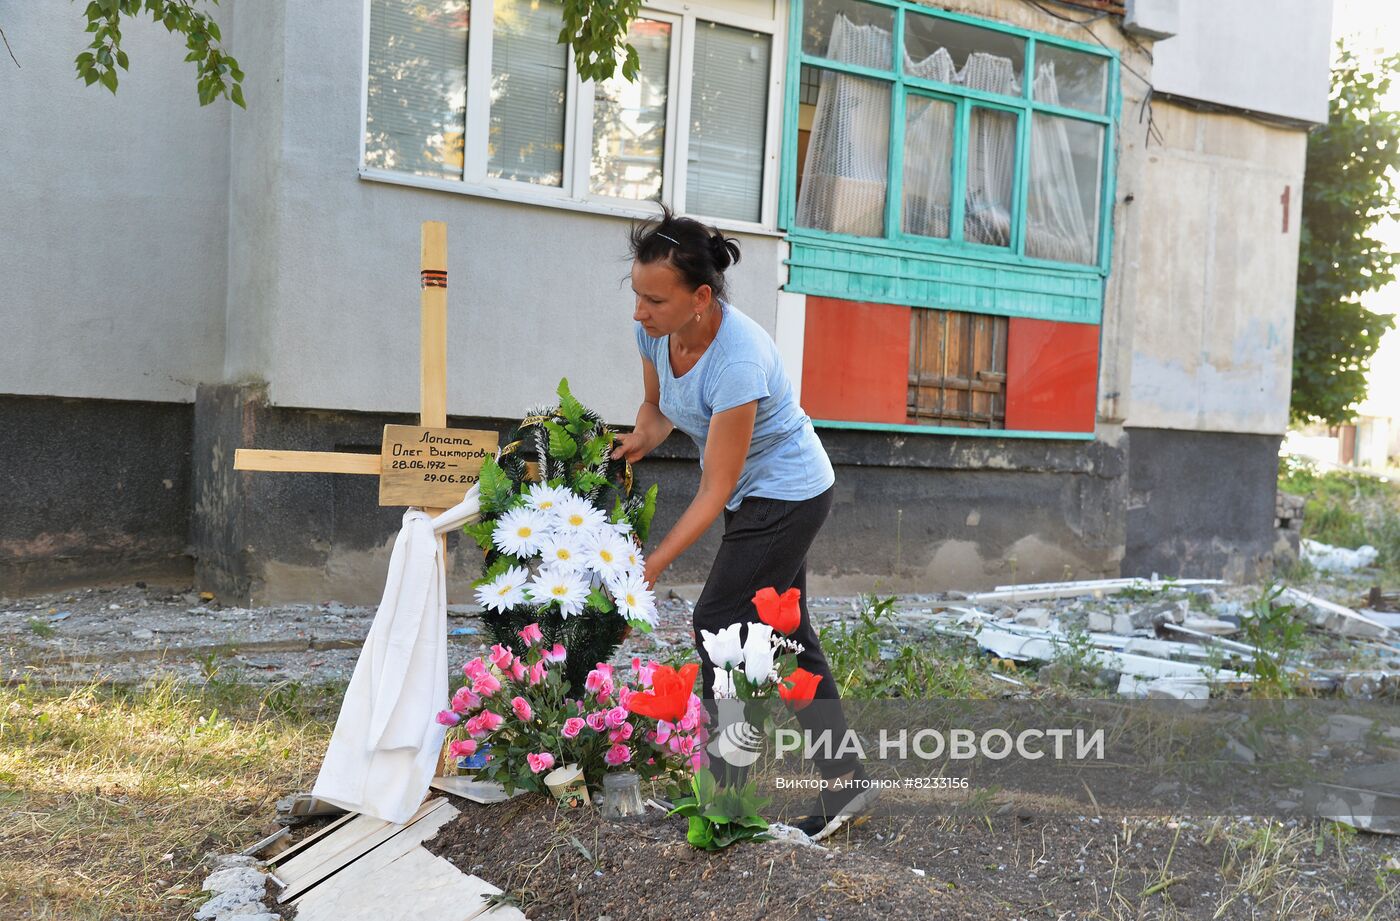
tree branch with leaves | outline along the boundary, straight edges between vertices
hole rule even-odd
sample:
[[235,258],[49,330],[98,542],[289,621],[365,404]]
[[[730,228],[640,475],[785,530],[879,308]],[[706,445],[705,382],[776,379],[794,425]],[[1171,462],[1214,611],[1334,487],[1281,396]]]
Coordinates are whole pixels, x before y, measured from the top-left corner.
[[1343,46],[1333,70],[1329,122],[1309,135],[1303,200],[1295,327],[1291,416],[1295,422],[1320,420],[1334,425],[1348,421],[1366,394],[1368,365],[1384,333],[1395,326],[1395,317],[1367,310],[1359,299],[1395,280],[1398,256],[1373,234],[1379,222],[1400,217],[1396,180],[1400,164],[1400,112],[1388,111],[1383,100],[1400,65],[1400,54],[1391,55],[1368,67]]
[[[236,60],[223,49],[220,28],[211,17],[196,7],[194,0],[90,0],[85,9],[86,31],[93,34],[91,44],[74,59],[78,75],[88,85],[99,83],[115,94],[118,84],[117,69],[129,70],[128,54],[120,47],[122,18],[146,14],[170,32],[184,34],[189,52],[184,60],[197,64],[197,95],[201,105],[207,105],[225,95],[234,103],[246,109],[242,87],[243,73]],[[208,0],[216,5],[219,0]]]

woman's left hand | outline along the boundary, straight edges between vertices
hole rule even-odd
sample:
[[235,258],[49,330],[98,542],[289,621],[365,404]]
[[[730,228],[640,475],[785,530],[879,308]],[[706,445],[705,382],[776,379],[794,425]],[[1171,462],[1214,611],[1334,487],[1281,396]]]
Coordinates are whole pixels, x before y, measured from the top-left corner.
[[647,588],[654,591],[656,582],[665,566],[657,563],[653,560],[649,559],[646,563],[644,568],[643,579]]

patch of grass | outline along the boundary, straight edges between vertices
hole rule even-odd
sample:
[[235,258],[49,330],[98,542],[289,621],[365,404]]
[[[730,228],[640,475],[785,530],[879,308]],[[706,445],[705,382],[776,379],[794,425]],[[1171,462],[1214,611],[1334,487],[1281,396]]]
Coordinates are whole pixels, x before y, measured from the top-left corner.
[[28,627],[33,634],[41,638],[48,638],[52,636],[56,633],[56,629],[50,624],[38,618],[31,617],[28,622]]
[[1378,549],[1378,565],[1391,577],[1400,577],[1400,482],[1344,471],[1321,472],[1316,464],[1306,459],[1287,457],[1280,462],[1279,489],[1283,492],[1306,497],[1302,536],[1336,546],[1354,548],[1368,543]]
[[207,869],[199,864],[210,853],[240,848],[256,840],[278,797],[311,784],[330,735],[339,690],[215,686],[191,689],[169,680],[130,690],[97,683],[78,689],[22,685],[0,688],[0,841],[0,903],[12,909],[5,916],[85,921],[89,919],[185,917],[202,898],[199,888]]
[[1258,648],[1250,669],[1254,677],[1250,695],[1261,698],[1296,697],[1298,689],[1290,668],[1297,662],[1309,625],[1296,613],[1295,606],[1278,600],[1285,587],[1279,583],[1264,589],[1251,605],[1252,616],[1241,619],[1244,641]]
[[863,596],[855,622],[843,621],[821,628],[819,636],[842,697],[871,698],[987,698],[1006,689],[985,674],[985,662],[970,644],[952,642],[939,638],[920,639],[917,644],[908,642],[894,620],[896,599]]

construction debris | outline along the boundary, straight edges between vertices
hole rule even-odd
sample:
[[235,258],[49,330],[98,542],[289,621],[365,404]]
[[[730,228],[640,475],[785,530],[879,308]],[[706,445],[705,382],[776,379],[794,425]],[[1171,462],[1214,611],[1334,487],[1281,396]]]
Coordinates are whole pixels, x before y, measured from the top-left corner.
[[1355,549],[1337,547],[1306,538],[1302,538],[1300,555],[1303,560],[1309,563],[1316,569],[1323,572],[1347,573],[1373,566],[1379,555],[1377,548],[1370,545],[1364,545]]
[[1388,627],[1359,613],[1352,609],[1312,594],[1307,593],[1295,588],[1286,588],[1282,594],[1300,604],[1313,624],[1328,632],[1345,637],[1361,637],[1388,641],[1395,635]]

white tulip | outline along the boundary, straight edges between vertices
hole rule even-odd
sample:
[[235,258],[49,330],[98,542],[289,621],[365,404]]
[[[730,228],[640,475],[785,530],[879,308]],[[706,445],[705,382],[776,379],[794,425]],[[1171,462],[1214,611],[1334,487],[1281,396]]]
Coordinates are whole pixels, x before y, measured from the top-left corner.
[[743,651],[743,657],[746,677],[754,685],[762,684],[769,679],[774,665],[774,651],[772,645],[773,628],[768,625],[760,623],[750,623]]
[[734,624],[715,632],[701,630],[702,646],[712,662],[717,669],[727,669],[743,664],[745,654],[740,639],[741,624]]
[[731,672],[724,669],[714,668],[713,673],[713,699],[732,699],[737,697]]

